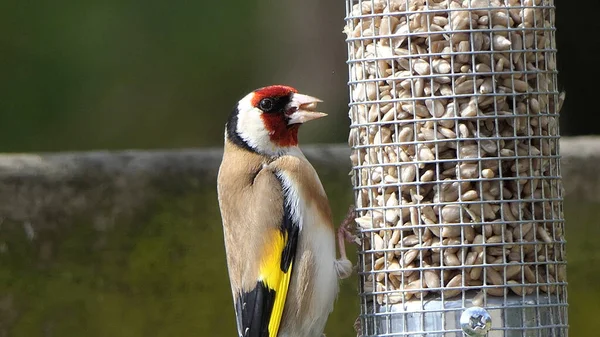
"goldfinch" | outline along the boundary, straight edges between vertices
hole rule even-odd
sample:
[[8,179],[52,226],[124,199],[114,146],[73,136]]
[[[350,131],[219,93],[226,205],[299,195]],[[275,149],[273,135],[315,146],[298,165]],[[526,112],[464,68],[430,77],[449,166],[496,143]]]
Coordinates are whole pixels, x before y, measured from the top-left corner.
[[[353,266],[346,256],[343,239],[350,240],[346,226],[340,226],[337,235],[341,258],[336,259],[335,234],[331,213],[326,194],[315,170],[298,147],[298,129],[302,123],[324,117],[325,113],[314,111],[319,99],[298,93],[293,87],[274,85],[255,90],[240,100],[226,123],[224,152],[218,175],[218,199],[222,220],[227,263],[236,317],[238,337],[321,337],[338,292],[338,279],[349,277]],[[349,212],[347,220],[353,217],[353,212]]]

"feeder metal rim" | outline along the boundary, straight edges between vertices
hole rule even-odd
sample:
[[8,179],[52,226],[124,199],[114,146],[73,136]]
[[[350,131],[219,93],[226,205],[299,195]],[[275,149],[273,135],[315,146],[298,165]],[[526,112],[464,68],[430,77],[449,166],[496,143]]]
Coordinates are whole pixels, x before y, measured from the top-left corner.
[[[368,18],[380,16],[409,16],[413,14],[434,13],[432,14],[441,13],[456,12],[488,11],[489,14],[494,10],[500,10],[508,12],[507,6],[495,6],[455,8],[440,9],[430,8],[427,4],[423,10],[418,11],[412,10],[399,11],[387,13],[378,13],[355,15],[357,16],[349,15],[345,16],[346,21],[357,18]],[[530,6],[524,5],[519,6],[510,6],[509,9],[546,9],[555,10],[555,5],[534,5]],[[362,0],[358,0],[357,4],[362,3]],[[349,11],[350,15],[353,11]]]

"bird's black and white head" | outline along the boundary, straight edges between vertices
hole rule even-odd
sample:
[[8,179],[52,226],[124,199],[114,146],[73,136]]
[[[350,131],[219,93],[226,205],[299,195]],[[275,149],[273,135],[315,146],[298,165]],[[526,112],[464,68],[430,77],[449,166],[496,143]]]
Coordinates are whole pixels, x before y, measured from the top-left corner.
[[255,90],[240,100],[227,122],[226,131],[226,138],[238,145],[252,151],[271,156],[277,156],[285,154],[289,149],[298,146],[298,130],[300,125],[305,122],[326,116],[327,114],[315,111],[316,104],[322,100],[298,93],[296,89],[288,86],[274,85]]

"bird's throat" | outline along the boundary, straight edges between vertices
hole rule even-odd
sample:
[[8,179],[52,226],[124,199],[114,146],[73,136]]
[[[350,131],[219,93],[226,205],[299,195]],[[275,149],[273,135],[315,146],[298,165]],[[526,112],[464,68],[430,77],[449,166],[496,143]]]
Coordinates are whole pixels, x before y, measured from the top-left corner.
[[265,126],[269,132],[270,141],[279,147],[283,147],[298,146],[298,131],[300,124],[288,125],[283,116],[278,114],[263,114],[261,117],[263,120]]

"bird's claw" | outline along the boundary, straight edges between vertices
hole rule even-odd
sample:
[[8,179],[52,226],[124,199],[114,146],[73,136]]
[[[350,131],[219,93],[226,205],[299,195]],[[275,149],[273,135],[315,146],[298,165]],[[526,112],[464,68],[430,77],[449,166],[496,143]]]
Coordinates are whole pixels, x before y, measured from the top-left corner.
[[351,205],[347,213],[338,230],[338,235],[344,238],[346,242],[351,243],[355,243],[360,246],[360,241],[357,236],[354,232],[354,221],[357,215],[355,209],[354,205]]
[[350,207],[349,211],[339,227],[337,233],[337,239],[338,247],[340,255],[340,259],[338,260],[340,268],[338,271],[338,275],[341,279],[346,278],[350,275],[355,268],[352,264],[347,258],[345,242],[353,243],[352,242],[356,243],[360,246],[360,241],[351,231],[351,224],[353,224],[356,216],[354,211],[354,207]]
[[357,337],[361,335],[362,335],[363,331],[362,330],[362,321],[361,323],[360,317],[357,317],[353,325],[355,331],[357,335]]

